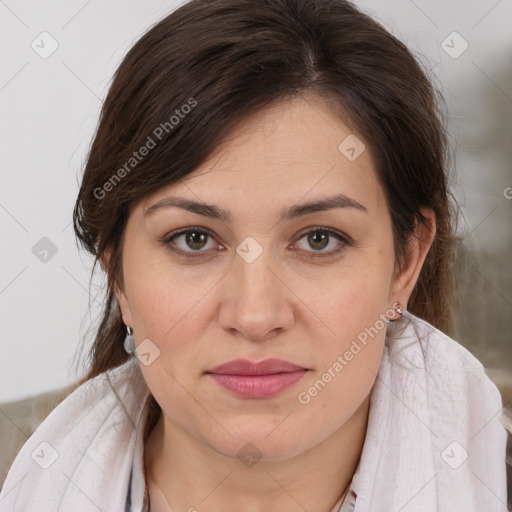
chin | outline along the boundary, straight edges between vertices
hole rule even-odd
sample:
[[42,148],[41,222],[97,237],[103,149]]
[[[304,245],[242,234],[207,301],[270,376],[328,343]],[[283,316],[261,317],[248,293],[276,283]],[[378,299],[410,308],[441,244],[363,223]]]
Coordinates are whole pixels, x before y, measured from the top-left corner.
[[214,450],[227,457],[239,459],[249,467],[257,461],[284,461],[295,457],[309,448],[308,439],[298,433],[293,435],[288,431],[277,432],[282,425],[276,428],[275,424],[258,422],[259,428],[252,422],[245,427],[239,425],[237,431],[226,429],[231,433],[232,437],[225,433],[221,439],[208,439],[204,441]]

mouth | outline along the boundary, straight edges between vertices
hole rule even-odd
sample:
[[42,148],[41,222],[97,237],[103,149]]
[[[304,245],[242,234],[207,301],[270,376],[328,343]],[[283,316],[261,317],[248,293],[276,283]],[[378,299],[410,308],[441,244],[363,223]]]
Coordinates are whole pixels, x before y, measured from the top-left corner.
[[255,362],[244,359],[237,359],[220,365],[206,372],[212,379],[224,389],[240,397],[256,399],[257,398],[268,398],[276,395],[298,382],[310,370],[290,362],[278,359],[269,359],[259,362]]

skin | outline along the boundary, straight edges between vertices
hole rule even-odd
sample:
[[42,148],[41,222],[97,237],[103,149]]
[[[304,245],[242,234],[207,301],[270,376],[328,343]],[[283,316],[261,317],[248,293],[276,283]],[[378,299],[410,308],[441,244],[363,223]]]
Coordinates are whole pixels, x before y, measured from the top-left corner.
[[[149,366],[141,365],[145,380],[163,412],[145,444],[146,475],[152,511],[205,511],[290,512],[304,509],[329,512],[351,482],[363,447],[369,411],[369,396],[382,356],[386,329],[382,329],[308,404],[299,403],[297,394],[308,390],[366,328],[372,326],[397,300],[406,307],[436,230],[433,212],[423,209],[431,228],[417,227],[418,239],[414,238],[401,271],[396,271],[391,222],[383,190],[377,179],[368,141],[364,152],[354,161],[349,161],[337,147],[352,131],[334,116],[325,99],[310,94],[290,99],[263,110],[242,124],[217,149],[215,155],[180,182],[162,188],[131,207],[123,244],[124,290],[116,290],[125,324],[133,328],[136,346],[148,337],[161,353]],[[310,369],[301,380],[274,397],[263,399],[240,398],[225,390],[204,372],[219,364],[239,357],[259,361],[270,357],[283,359]],[[280,209],[329,196],[342,192],[368,209],[337,208],[279,222]],[[217,205],[233,214],[231,223],[174,207],[162,208],[144,217],[147,208],[170,195]],[[182,235],[174,239],[175,247],[201,256],[194,258],[179,257],[158,240],[184,227],[201,227],[212,235],[194,243]],[[250,264],[235,251],[247,236],[253,237],[264,251]],[[303,235],[318,226],[349,236],[353,241],[347,246],[331,235],[322,243]],[[262,458],[248,468],[236,453],[249,442],[256,446]],[[331,252],[331,256],[311,258],[307,256]]]

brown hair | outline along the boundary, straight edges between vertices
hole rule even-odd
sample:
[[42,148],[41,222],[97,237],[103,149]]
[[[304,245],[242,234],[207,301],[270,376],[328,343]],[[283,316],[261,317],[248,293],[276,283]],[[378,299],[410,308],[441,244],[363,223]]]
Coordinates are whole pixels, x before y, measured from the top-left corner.
[[[73,216],[75,233],[82,244],[95,258],[94,265],[110,249],[106,303],[90,354],[90,367],[84,381],[125,362],[129,356],[122,348],[126,330],[114,292],[114,284],[124,289],[121,259],[123,233],[131,207],[145,196],[184,177],[204,162],[238,123],[273,102],[311,90],[330,100],[334,111],[359,134],[371,149],[378,175],[384,189],[392,219],[395,253],[399,268],[417,221],[425,223],[419,208],[430,207],[436,215],[437,232],[407,309],[444,331],[452,326],[452,304],[453,212],[446,168],[446,138],[435,90],[421,66],[403,44],[371,18],[344,0],[191,0],[156,24],[132,47],[117,70],[102,109],[97,131],[91,146]],[[133,154],[144,146],[152,148],[140,159]]]

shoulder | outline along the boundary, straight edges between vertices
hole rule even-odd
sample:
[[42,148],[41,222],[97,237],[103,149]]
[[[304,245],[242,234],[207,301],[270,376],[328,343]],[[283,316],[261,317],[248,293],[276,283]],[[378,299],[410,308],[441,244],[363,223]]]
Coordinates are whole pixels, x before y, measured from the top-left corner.
[[[399,331],[394,332],[392,343],[390,347],[390,355],[395,358],[407,360],[416,357],[415,361],[420,364],[429,375],[445,380],[453,385],[460,381],[466,385],[473,381],[477,383],[492,384],[491,380],[487,375],[484,366],[473,354],[460,343],[435,327],[431,324],[409,312],[405,312]],[[421,350],[421,357],[416,352]],[[491,385],[491,389],[495,389],[495,385]]]
[[432,405],[432,409],[443,413],[464,415],[474,421],[478,416],[487,417],[496,416],[504,425],[503,400],[499,389],[488,375],[482,363],[461,344],[426,321],[406,311],[398,329],[394,332],[388,348],[390,360],[408,369],[408,375],[416,375],[415,382],[427,387],[428,395],[435,396],[436,400]]
[[[492,373],[460,343],[421,318],[407,312],[397,326],[392,328],[387,350],[390,364],[399,366],[396,388],[404,393],[400,397],[408,406],[413,408],[422,421],[427,423],[433,435],[431,441],[436,454],[443,454],[455,442],[461,451],[470,455],[467,464],[472,472],[485,480],[494,484],[494,490],[497,494],[508,497],[509,504],[512,504],[512,420],[512,380],[509,374],[500,373],[500,380],[489,378]],[[447,481],[454,477],[458,472],[447,473]],[[423,410],[419,404],[424,404]]]
[[434,363],[438,366],[451,366],[456,363],[463,364],[466,370],[472,370],[476,372],[484,372],[484,368],[481,362],[467,349],[460,343],[435,327],[433,325],[407,311],[404,316],[405,324],[404,335],[417,337],[421,345],[424,354],[427,361]]
[[[149,393],[137,364],[131,361],[83,383],[54,408],[22,447],[10,468],[0,495],[3,511],[16,510],[56,510],[59,503],[62,509],[89,510],[91,501],[104,504],[103,510],[120,510],[120,504],[124,505],[138,432],[134,427],[138,425]],[[110,475],[116,474],[117,481],[116,490],[112,489]],[[74,486],[69,486],[71,475]]]

